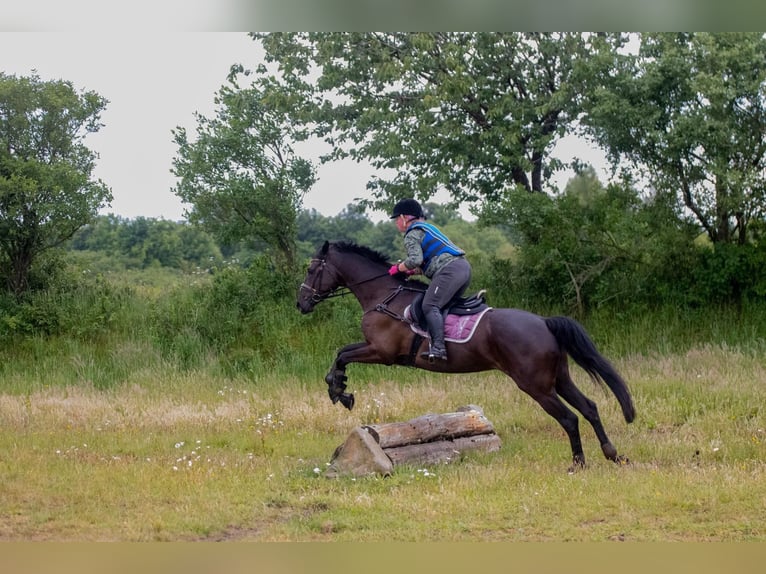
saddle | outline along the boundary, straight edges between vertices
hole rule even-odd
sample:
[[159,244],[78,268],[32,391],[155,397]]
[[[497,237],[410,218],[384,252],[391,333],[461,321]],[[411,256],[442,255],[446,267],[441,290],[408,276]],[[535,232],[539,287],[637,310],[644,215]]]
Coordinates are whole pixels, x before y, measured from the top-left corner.
[[[452,299],[443,310],[443,315],[445,319],[445,325],[448,315],[464,316],[475,315],[481,313],[489,308],[485,298],[485,289],[467,297],[457,297]],[[422,304],[425,293],[420,293],[415,298],[405,312],[408,319],[417,327],[424,331],[427,331],[427,324],[425,320],[425,316],[422,310]]]

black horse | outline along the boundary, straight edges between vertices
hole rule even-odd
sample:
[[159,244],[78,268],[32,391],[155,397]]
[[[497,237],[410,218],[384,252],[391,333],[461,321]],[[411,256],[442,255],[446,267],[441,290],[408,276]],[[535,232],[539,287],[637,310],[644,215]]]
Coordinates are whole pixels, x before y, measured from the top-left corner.
[[476,372],[496,369],[505,373],[563,427],[569,437],[574,467],[585,466],[577,415],[564,404],[563,399],[583,415],[593,428],[606,458],[615,462],[624,462],[604,430],[596,405],[577,388],[570,375],[567,354],[597,382],[605,383],[617,398],[627,423],[634,421],[635,410],[628,386],[609,361],[600,354],[582,326],[573,319],[561,316],[545,318],[523,310],[503,308],[484,309],[484,314],[470,338],[460,343],[448,340],[448,360],[432,363],[420,357],[421,347],[427,348],[427,339],[412,330],[410,314],[405,312],[422,294],[424,287],[420,281],[410,281],[402,274],[393,277],[388,274],[390,263],[385,256],[366,247],[344,242],[325,242],[311,261],[304,281],[299,290],[297,305],[302,313],[310,313],[318,302],[351,291],[364,309],[361,327],[366,341],[348,345],[340,349],[326,378],[330,397],[334,404],[339,401],[350,410],[353,406],[354,395],[346,392],[346,366],[352,362],[391,365],[408,365],[427,370],[454,373]]

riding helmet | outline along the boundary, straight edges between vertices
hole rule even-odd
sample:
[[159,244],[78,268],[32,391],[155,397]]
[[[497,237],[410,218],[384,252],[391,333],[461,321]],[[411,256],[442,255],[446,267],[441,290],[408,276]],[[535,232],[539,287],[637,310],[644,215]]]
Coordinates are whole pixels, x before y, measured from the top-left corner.
[[410,215],[419,218],[424,218],[424,213],[420,204],[414,199],[407,198],[399,201],[395,205],[390,219],[394,219],[402,215]]

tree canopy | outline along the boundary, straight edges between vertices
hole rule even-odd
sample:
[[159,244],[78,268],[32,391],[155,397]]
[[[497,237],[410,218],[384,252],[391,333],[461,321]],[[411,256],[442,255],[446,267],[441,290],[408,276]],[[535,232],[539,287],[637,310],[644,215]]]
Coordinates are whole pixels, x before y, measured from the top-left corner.
[[455,203],[493,202],[517,186],[529,191],[543,192],[547,178],[563,166],[550,154],[555,144],[580,113],[579,68],[590,64],[591,36],[581,33],[273,33],[252,35],[265,47],[267,62],[279,65],[268,86],[271,100],[291,111],[293,119],[310,127],[314,136],[325,139],[334,149],[327,159],[346,157],[370,162],[385,174],[368,183],[381,208],[404,196],[415,196],[426,202],[440,189],[446,190]]
[[2,277],[8,290],[18,295],[27,290],[30,270],[36,258],[43,252],[60,245],[91,219],[99,209],[112,200],[111,191],[102,181],[91,179],[97,155],[83,144],[86,135],[101,129],[100,114],[108,102],[93,91],[78,92],[69,81],[43,81],[35,74],[27,78],[0,73],[0,260]]
[[609,62],[585,92],[588,113],[582,119],[591,134],[610,154],[616,165],[625,159],[655,193],[676,198],[679,217],[694,219],[713,243],[747,243],[751,221],[762,218],[766,212],[766,171],[764,165],[766,122],[766,40],[762,33],[646,33],[640,35],[640,47],[637,53],[611,53]]
[[290,127],[284,116],[270,106],[256,85],[240,90],[235,80],[238,71],[235,66],[230,77],[230,83],[222,87],[216,97],[217,109],[215,118],[207,118],[197,113],[196,139],[190,139],[184,127],[179,127],[173,133],[179,151],[173,162],[173,173],[180,179],[173,191],[190,206],[189,221],[198,223],[225,242],[233,243],[244,240],[260,240],[273,249],[273,253],[291,265],[295,258],[296,218],[304,193],[313,185],[315,178],[314,168],[310,162],[295,155],[291,146]]

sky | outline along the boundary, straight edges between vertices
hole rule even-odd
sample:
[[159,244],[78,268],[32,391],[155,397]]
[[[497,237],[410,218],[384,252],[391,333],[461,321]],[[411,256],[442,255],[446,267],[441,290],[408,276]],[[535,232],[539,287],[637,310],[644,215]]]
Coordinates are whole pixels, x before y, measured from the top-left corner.
[[[130,218],[139,216],[183,220],[185,207],[171,190],[177,181],[170,171],[178,149],[173,141],[172,130],[184,126],[192,137],[196,128],[195,111],[211,118],[215,113],[214,95],[226,81],[231,65],[239,63],[252,70],[259,62],[258,45],[243,32],[125,32],[94,34],[77,31],[72,33],[49,32],[0,32],[0,70],[9,75],[29,76],[35,69],[42,80],[70,80],[78,91],[94,91],[110,101],[101,116],[103,128],[85,138],[84,143],[100,155],[93,176],[102,180],[113,190],[113,202],[102,211]],[[349,162],[319,169],[319,183],[305,196],[303,206],[328,216],[337,215],[356,198],[364,195],[369,169]]]
[[[196,128],[195,112],[211,118],[215,112],[214,95],[226,81],[230,66],[237,63],[253,70],[259,61],[258,45],[243,32],[216,32],[124,30],[97,33],[77,29],[66,32],[0,32],[0,71],[10,75],[29,76],[35,70],[42,80],[69,80],[78,91],[93,91],[110,101],[100,118],[105,127],[86,137],[84,143],[100,155],[93,175],[112,189],[113,201],[101,213],[113,213],[127,218],[144,217],[182,220],[186,206],[171,191],[176,181],[170,170],[178,149],[173,141],[172,130],[182,125],[192,137]],[[303,208],[316,210],[326,216],[335,216],[358,198],[366,196],[365,184],[375,171],[369,166],[357,164],[349,160],[318,167],[318,183],[304,196]],[[566,161],[577,155],[599,167],[603,157],[580,141],[570,138],[558,145],[557,156]],[[311,147],[296,150],[311,159]],[[370,213],[373,219],[385,218],[385,213]],[[557,181],[565,183],[569,175],[563,173]]]

